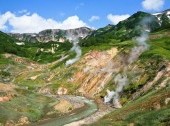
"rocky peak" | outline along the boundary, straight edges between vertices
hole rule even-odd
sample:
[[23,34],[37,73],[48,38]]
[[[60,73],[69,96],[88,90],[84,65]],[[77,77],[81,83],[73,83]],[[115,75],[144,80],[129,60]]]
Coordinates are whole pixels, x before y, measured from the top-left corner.
[[163,16],[161,15],[166,15],[170,20],[170,9],[168,9],[166,10],[158,13],[152,14],[155,16],[160,20],[160,18]]
[[16,33],[10,33],[9,35],[19,40],[19,41],[36,42],[51,42],[49,41],[65,42],[68,38],[68,36],[72,36],[76,38],[84,38],[88,35],[91,34],[91,33],[93,30],[89,28],[85,27],[80,27],[82,28],[70,29],[66,30],[56,29],[50,29],[44,30],[38,33],[26,33],[22,34]]

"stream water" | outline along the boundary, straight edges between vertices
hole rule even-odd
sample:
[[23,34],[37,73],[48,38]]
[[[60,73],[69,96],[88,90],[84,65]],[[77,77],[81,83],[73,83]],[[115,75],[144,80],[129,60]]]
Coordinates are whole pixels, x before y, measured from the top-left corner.
[[98,110],[96,103],[92,100],[90,100],[84,97],[76,96],[69,96],[69,98],[74,100],[75,101],[84,103],[85,105],[84,107],[77,109],[70,113],[57,118],[55,118],[39,122],[39,123],[35,125],[37,126],[62,126],[69,123],[80,120],[88,116],[89,116]]

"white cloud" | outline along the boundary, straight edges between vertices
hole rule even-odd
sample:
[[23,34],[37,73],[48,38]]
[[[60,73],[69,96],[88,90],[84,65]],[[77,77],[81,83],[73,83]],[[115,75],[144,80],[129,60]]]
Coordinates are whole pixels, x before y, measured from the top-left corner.
[[9,12],[4,13],[6,14],[0,15],[0,30],[7,30],[8,28],[6,25],[6,24],[9,19],[14,17],[14,13],[13,15],[12,13],[8,11]]
[[110,14],[108,15],[107,16],[108,20],[110,21],[115,25],[119,23],[119,22],[124,20],[128,18],[129,17],[131,16],[129,14],[121,15],[116,15]]
[[164,0],[144,0],[142,3],[143,8],[147,10],[151,10],[156,11],[160,10],[163,6],[164,4]]
[[79,17],[75,15],[76,16],[71,16],[64,20],[65,21],[60,22],[50,18],[48,19],[42,17],[36,13],[34,13],[30,15],[25,14],[20,16],[16,16],[15,14],[10,12],[7,12],[2,15],[0,15],[0,30],[4,30],[7,29],[7,25],[6,24],[10,25],[12,29],[11,28],[10,32],[19,33],[36,33],[46,29],[71,29],[81,27],[88,27],[86,23],[79,19]]
[[98,16],[93,16],[88,20],[91,22],[95,21],[100,19],[100,17]]

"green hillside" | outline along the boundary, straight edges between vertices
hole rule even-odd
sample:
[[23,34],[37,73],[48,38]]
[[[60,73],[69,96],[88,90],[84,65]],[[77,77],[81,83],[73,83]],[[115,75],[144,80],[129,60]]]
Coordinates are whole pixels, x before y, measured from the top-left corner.
[[128,40],[140,35],[143,30],[146,29],[150,30],[152,32],[158,31],[162,29],[165,29],[170,27],[170,22],[168,17],[164,14],[161,17],[162,23],[160,26],[158,18],[155,17],[157,16],[151,15],[151,14],[139,11],[131,16],[127,19],[118,23],[117,25],[109,25],[103,28],[101,28],[95,31],[89,36],[85,39],[81,41],[81,45],[87,47],[85,46],[97,45],[105,43],[109,43],[112,39],[116,39],[122,41]]
[[[161,24],[157,17],[148,13],[142,12],[137,12],[125,20],[120,22],[116,25],[108,25],[105,27],[94,31],[88,36],[79,40],[79,44],[82,50],[78,50],[80,54],[77,56],[76,52],[69,50],[72,48],[73,44],[68,41],[63,42],[54,41],[44,42],[24,41],[22,45],[17,45],[17,42],[22,42],[15,39],[0,31],[0,97],[3,102],[0,102],[0,125],[2,124],[7,125],[10,121],[14,124],[18,124],[22,118],[23,115],[31,125],[40,120],[46,120],[50,119],[54,120],[63,117],[72,120],[71,116],[81,116],[79,113],[89,107],[86,103],[80,104],[76,102],[77,96],[83,96],[94,100],[94,104],[98,105],[98,114],[94,113],[94,120],[82,116],[83,119],[90,120],[91,126],[136,126],[166,126],[170,125],[170,38],[170,19],[164,14],[161,15]],[[129,84],[125,84],[120,93],[118,99],[122,107],[116,107],[112,101],[110,104],[105,104],[104,99],[108,90],[115,91],[118,84],[116,83],[115,79],[118,74],[126,75]],[[149,35],[144,40],[147,44],[148,48],[141,51],[145,46],[139,44],[136,38],[144,33]],[[109,110],[111,110],[104,114],[99,119],[95,119],[99,114]],[[129,59],[135,55],[137,57],[133,62],[129,62]],[[67,66],[66,62],[70,60],[76,61],[72,64]],[[48,36],[52,34],[47,30],[44,34]],[[71,96],[76,95],[69,99],[65,96]],[[63,34],[60,31],[59,36]],[[75,48],[75,50],[80,48],[73,47]],[[4,86],[10,89],[9,91]]]

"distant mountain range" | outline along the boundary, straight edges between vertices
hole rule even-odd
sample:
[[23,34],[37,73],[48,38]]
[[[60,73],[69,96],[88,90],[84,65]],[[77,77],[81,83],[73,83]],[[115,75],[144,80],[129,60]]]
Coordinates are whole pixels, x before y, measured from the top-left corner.
[[80,27],[82,28],[70,29],[66,30],[56,29],[50,29],[44,30],[38,33],[26,33],[22,34],[16,33],[9,33],[9,35],[15,38],[20,41],[35,42],[44,42],[44,43],[52,41],[60,42],[64,42],[71,37],[76,38],[84,38],[90,34],[91,34],[93,30],[89,28],[85,27]]
[[170,9],[164,11],[159,13],[151,14],[144,12],[140,11],[132,15],[128,18],[125,20],[120,22],[116,25],[112,25],[110,24],[105,27],[95,30],[89,29],[91,28],[84,27],[73,29],[66,30],[56,29],[50,29],[42,31],[38,33],[26,33],[22,34],[16,33],[9,33],[9,35],[20,41],[29,42],[41,42],[46,43],[52,41],[60,42],[64,42],[68,40],[69,37],[80,38],[86,38],[81,43],[82,45],[87,46],[91,44],[96,44],[102,42],[107,42],[109,38],[110,39],[119,39],[122,41],[133,38],[135,36],[137,36],[141,34],[141,28],[143,28],[143,24],[145,24],[145,30],[149,31],[153,31],[161,29],[170,27]]

